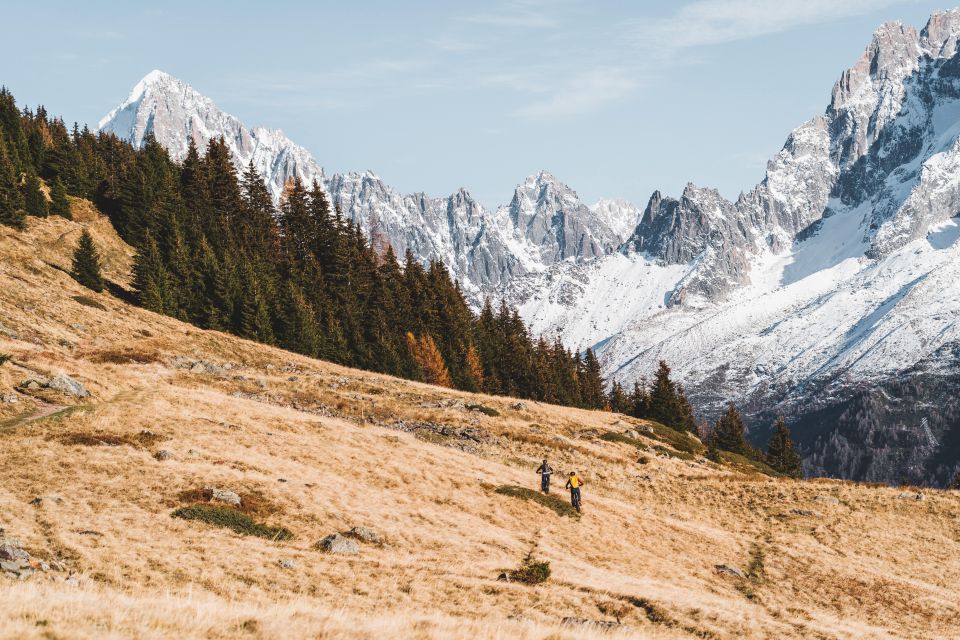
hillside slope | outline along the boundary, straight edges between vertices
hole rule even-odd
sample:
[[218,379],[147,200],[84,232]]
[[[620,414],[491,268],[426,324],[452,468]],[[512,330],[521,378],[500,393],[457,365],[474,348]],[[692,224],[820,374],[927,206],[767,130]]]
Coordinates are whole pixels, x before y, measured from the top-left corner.
[[[108,257],[108,278],[124,284],[129,252],[105,221],[92,214],[78,222],[32,218],[25,233],[0,227],[0,351],[14,358],[0,368],[0,395],[18,400],[0,406],[0,535],[65,571],[41,571],[17,581],[0,572],[0,637],[182,637],[649,638],[940,638],[955,635],[960,608],[960,495],[931,491],[920,501],[902,490],[825,480],[797,482],[712,464],[665,445],[663,431],[622,416],[467,394],[331,365],[214,332],[204,331],[80,288],[63,270],[80,225],[90,225]],[[269,540],[170,516],[178,508],[207,501],[206,486],[237,492],[243,510],[259,522],[290,529],[293,540]],[[587,481],[581,518],[497,491],[498,487],[537,487],[534,470],[544,455],[560,470],[577,469]],[[361,544],[359,555],[324,554],[313,547],[322,537],[357,526],[371,527],[387,540],[384,546]],[[497,581],[498,574],[517,567],[532,547],[534,558],[550,561],[553,575],[539,586]],[[61,371],[81,382],[92,395],[78,400],[46,388],[14,390],[28,379],[48,379]],[[561,621],[565,618],[623,623],[609,632]],[[748,575],[742,579],[717,571],[716,564],[737,567]]]

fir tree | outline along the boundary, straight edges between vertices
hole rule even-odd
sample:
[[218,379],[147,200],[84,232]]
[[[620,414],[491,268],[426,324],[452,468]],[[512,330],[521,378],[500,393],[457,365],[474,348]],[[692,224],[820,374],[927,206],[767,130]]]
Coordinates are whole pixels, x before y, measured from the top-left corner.
[[49,213],[52,215],[57,215],[69,220],[72,219],[72,215],[65,188],[59,177],[56,177],[51,188],[50,196],[51,200],[49,207]]
[[0,224],[19,228],[23,227],[25,215],[23,209],[23,201],[21,192],[18,185],[17,174],[14,164],[10,157],[2,135],[0,135]]
[[608,403],[612,411],[619,413],[629,414],[632,408],[630,399],[624,390],[622,385],[617,381],[613,381],[610,392],[608,396]]
[[49,213],[48,203],[40,188],[40,181],[36,174],[31,172],[28,176],[24,184],[24,208],[27,214],[37,217],[47,217]]
[[648,417],[669,427],[679,430],[684,429],[684,417],[678,400],[676,388],[670,377],[670,369],[665,361],[660,361],[649,395],[649,404]]
[[157,244],[152,235],[148,233],[134,258],[133,272],[134,276],[134,285],[140,305],[149,310],[161,313],[169,312],[169,300],[172,284]]
[[741,417],[734,404],[730,403],[726,412],[717,421],[709,441],[719,449],[743,455],[748,455],[752,449],[745,439],[745,427]]
[[93,240],[88,231],[84,228],[74,253],[72,267],[72,276],[82,285],[96,292],[101,292],[104,287],[104,283],[101,271],[100,256]]
[[585,406],[594,409],[603,409],[606,405],[606,398],[604,390],[604,381],[602,377],[600,364],[592,349],[588,348],[585,354],[579,376],[582,401]]
[[790,477],[798,478],[802,477],[801,457],[796,451],[788,428],[785,423],[784,416],[777,417],[775,430],[768,443],[766,458],[766,463],[776,471]]

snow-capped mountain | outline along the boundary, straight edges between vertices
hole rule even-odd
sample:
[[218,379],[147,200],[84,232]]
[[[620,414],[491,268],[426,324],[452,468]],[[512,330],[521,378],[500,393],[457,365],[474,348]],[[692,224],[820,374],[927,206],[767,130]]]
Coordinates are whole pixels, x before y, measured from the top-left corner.
[[689,185],[678,200],[654,192],[634,233],[618,254],[581,264],[567,264],[515,279],[506,293],[537,332],[559,332],[573,346],[599,345],[607,374],[628,383],[652,371],[661,358],[671,363],[707,416],[734,399],[760,421],[782,411],[798,427],[810,472],[884,480],[944,478],[956,465],[956,457],[942,456],[946,441],[960,437],[960,411],[956,399],[960,343],[960,183],[960,10],[935,13],[921,32],[898,23],[882,24],[861,58],[836,82],[827,111],[792,131],[780,152],[768,163],[765,180],[731,203],[712,190]]
[[583,204],[575,192],[546,171],[530,176],[516,188],[510,204],[489,212],[463,189],[447,197],[432,197],[422,193],[400,194],[371,171],[327,175],[311,155],[277,130],[245,127],[237,118],[221,111],[213,102],[182,81],[160,71],[152,71],[136,85],[128,98],[99,122],[99,130],[113,133],[139,147],[150,134],[177,159],[185,158],[190,138],[201,150],[211,138],[223,136],[239,169],[245,168],[250,161],[266,179],[276,202],[288,181],[296,177],[307,183],[318,180],[347,217],[358,223],[368,235],[388,240],[399,257],[409,250],[423,263],[438,259],[445,263],[475,303],[499,288],[507,286],[514,276],[541,271],[562,260],[582,261],[615,252],[636,224],[640,214],[634,206],[618,201],[603,201],[592,207]]
[[100,125],[138,145],[149,132],[175,155],[182,155],[188,137],[226,136],[239,166],[252,159],[273,184],[275,197],[290,176],[320,180],[335,203],[373,237],[388,239],[399,256],[409,249],[421,260],[442,259],[475,301],[492,293],[517,305],[535,333],[560,334],[570,347],[596,346],[608,376],[629,384],[654,370],[659,359],[668,360],[703,416],[709,419],[731,399],[745,410],[759,438],[776,413],[785,413],[802,445],[808,472],[876,480],[942,481],[960,466],[960,233],[960,10],[935,13],[921,32],[895,22],[882,25],[860,59],[838,79],[825,112],[796,128],[769,162],[763,181],[731,202],[712,189],[689,184],[677,199],[655,192],[643,210],[623,201],[603,200],[589,207],[552,175],[542,171],[518,185],[509,204],[488,212],[463,189],[448,197],[398,193],[371,172],[327,176],[310,155],[275,132],[247,129],[183,83],[154,71]]
[[154,135],[175,159],[182,160],[186,157],[189,142],[191,138],[201,151],[211,138],[223,136],[239,169],[243,169],[251,162],[266,179],[274,199],[278,199],[288,179],[298,177],[307,184],[323,178],[323,169],[306,150],[290,141],[281,131],[262,128],[248,129],[236,118],[219,110],[213,102],[185,83],[159,70],[154,70],[145,76],[133,89],[127,99],[98,122],[98,130],[112,133],[139,147],[148,135]]

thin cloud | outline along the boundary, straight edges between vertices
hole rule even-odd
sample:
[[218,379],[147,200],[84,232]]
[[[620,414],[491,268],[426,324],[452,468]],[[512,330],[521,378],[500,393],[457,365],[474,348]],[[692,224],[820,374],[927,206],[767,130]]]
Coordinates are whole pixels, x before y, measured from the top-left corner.
[[637,81],[622,69],[593,69],[576,75],[569,83],[546,99],[532,103],[518,110],[517,115],[530,118],[546,118],[550,119],[570,117],[588,112],[621,98],[632,92],[638,85]]
[[698,0],[682,7],[668,17],[637,25],[635,34],[641,46],[674,49],[719,44],[758,37],[862,14],[896,4],[902,4],[908,0]]
[[554,11],[558,3],[539,0],[513,0],[499,3],[496,7],[487,12],[466,16],[461,19],[470,23],[500,27],[530,29],[546,29],[558,27],[560,23]]

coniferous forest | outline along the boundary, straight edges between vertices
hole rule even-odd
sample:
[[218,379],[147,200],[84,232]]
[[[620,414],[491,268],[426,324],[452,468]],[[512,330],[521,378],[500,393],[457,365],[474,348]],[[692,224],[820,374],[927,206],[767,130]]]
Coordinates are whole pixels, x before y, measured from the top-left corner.
[[[136,249],[133,279],[135,300],[143,307],[209,329],[219,330],[340,364],[465,390],[535,399],[555,404],[609,410],[656,421],[676,430],[698,432],[692,407],[681,385],[671,380],[669,366],[662,361],[651,383],[637,382],[629,393],[616,381],[607,389],[595,352],[572,352],[559,341],[532,336],[515,309],[486,302],[478,315],[471,310],[458,286],[440,261],[423,266],[409,251],[400,261],[389,246],[377,251],[359,227],[343,217],[318,184],[291,183],[276,208],[264,182],[253,166],[238,174],[223,140],[212,139],[202,151],[191,143],[183,163],[174,162],[165,149],[149,136],[140,150],[110,134],[96,134],[49,116],[43,107],[19,110],[7,89],[0,89],[0,224],[21,228],[27,215],[71,217],[68,196],[90,199],[110,220],[121,237]],[[711,445],[759,459],[765,456],[744,441],[744,427],[733,405],[708,436]],[[84,286],[101,290],[97,248],[85,233],[74,257],[73,274]],[[797,475],[799,467],[787,429],[780,424],[767,457],[785,474]],[[47,184],[49,203],[40,185]]]
[[[608,406],[599,365],[593,353],[572,353],[559,342],[533,338],[515,310],[487,303],[478,315],[473,313],[445,267],[437,261],[423,267],[410,253],[398,260],[389,247],[377,252],[359,228],[333,207],[320,186],[293,183],[276,209],[262,178],[252,166],[238,175],[223,140],[211,140],[204,150],[191,146],[183,163],[174,162],[160,145],[150,139],[139,150],[109,134],[96,134],[49,117],[43,108],[18,110],[10,92],[0,92],[0,223],[21,227],[25,215],[69,215],[66,194],[91,199],[109,218],[122,238],[136,248],[134,284],[139,305],[206,328],[220,330],[341,364],[458,388],[593,408]],[[51,205],[39,194],[40,178],[50,187]]]

